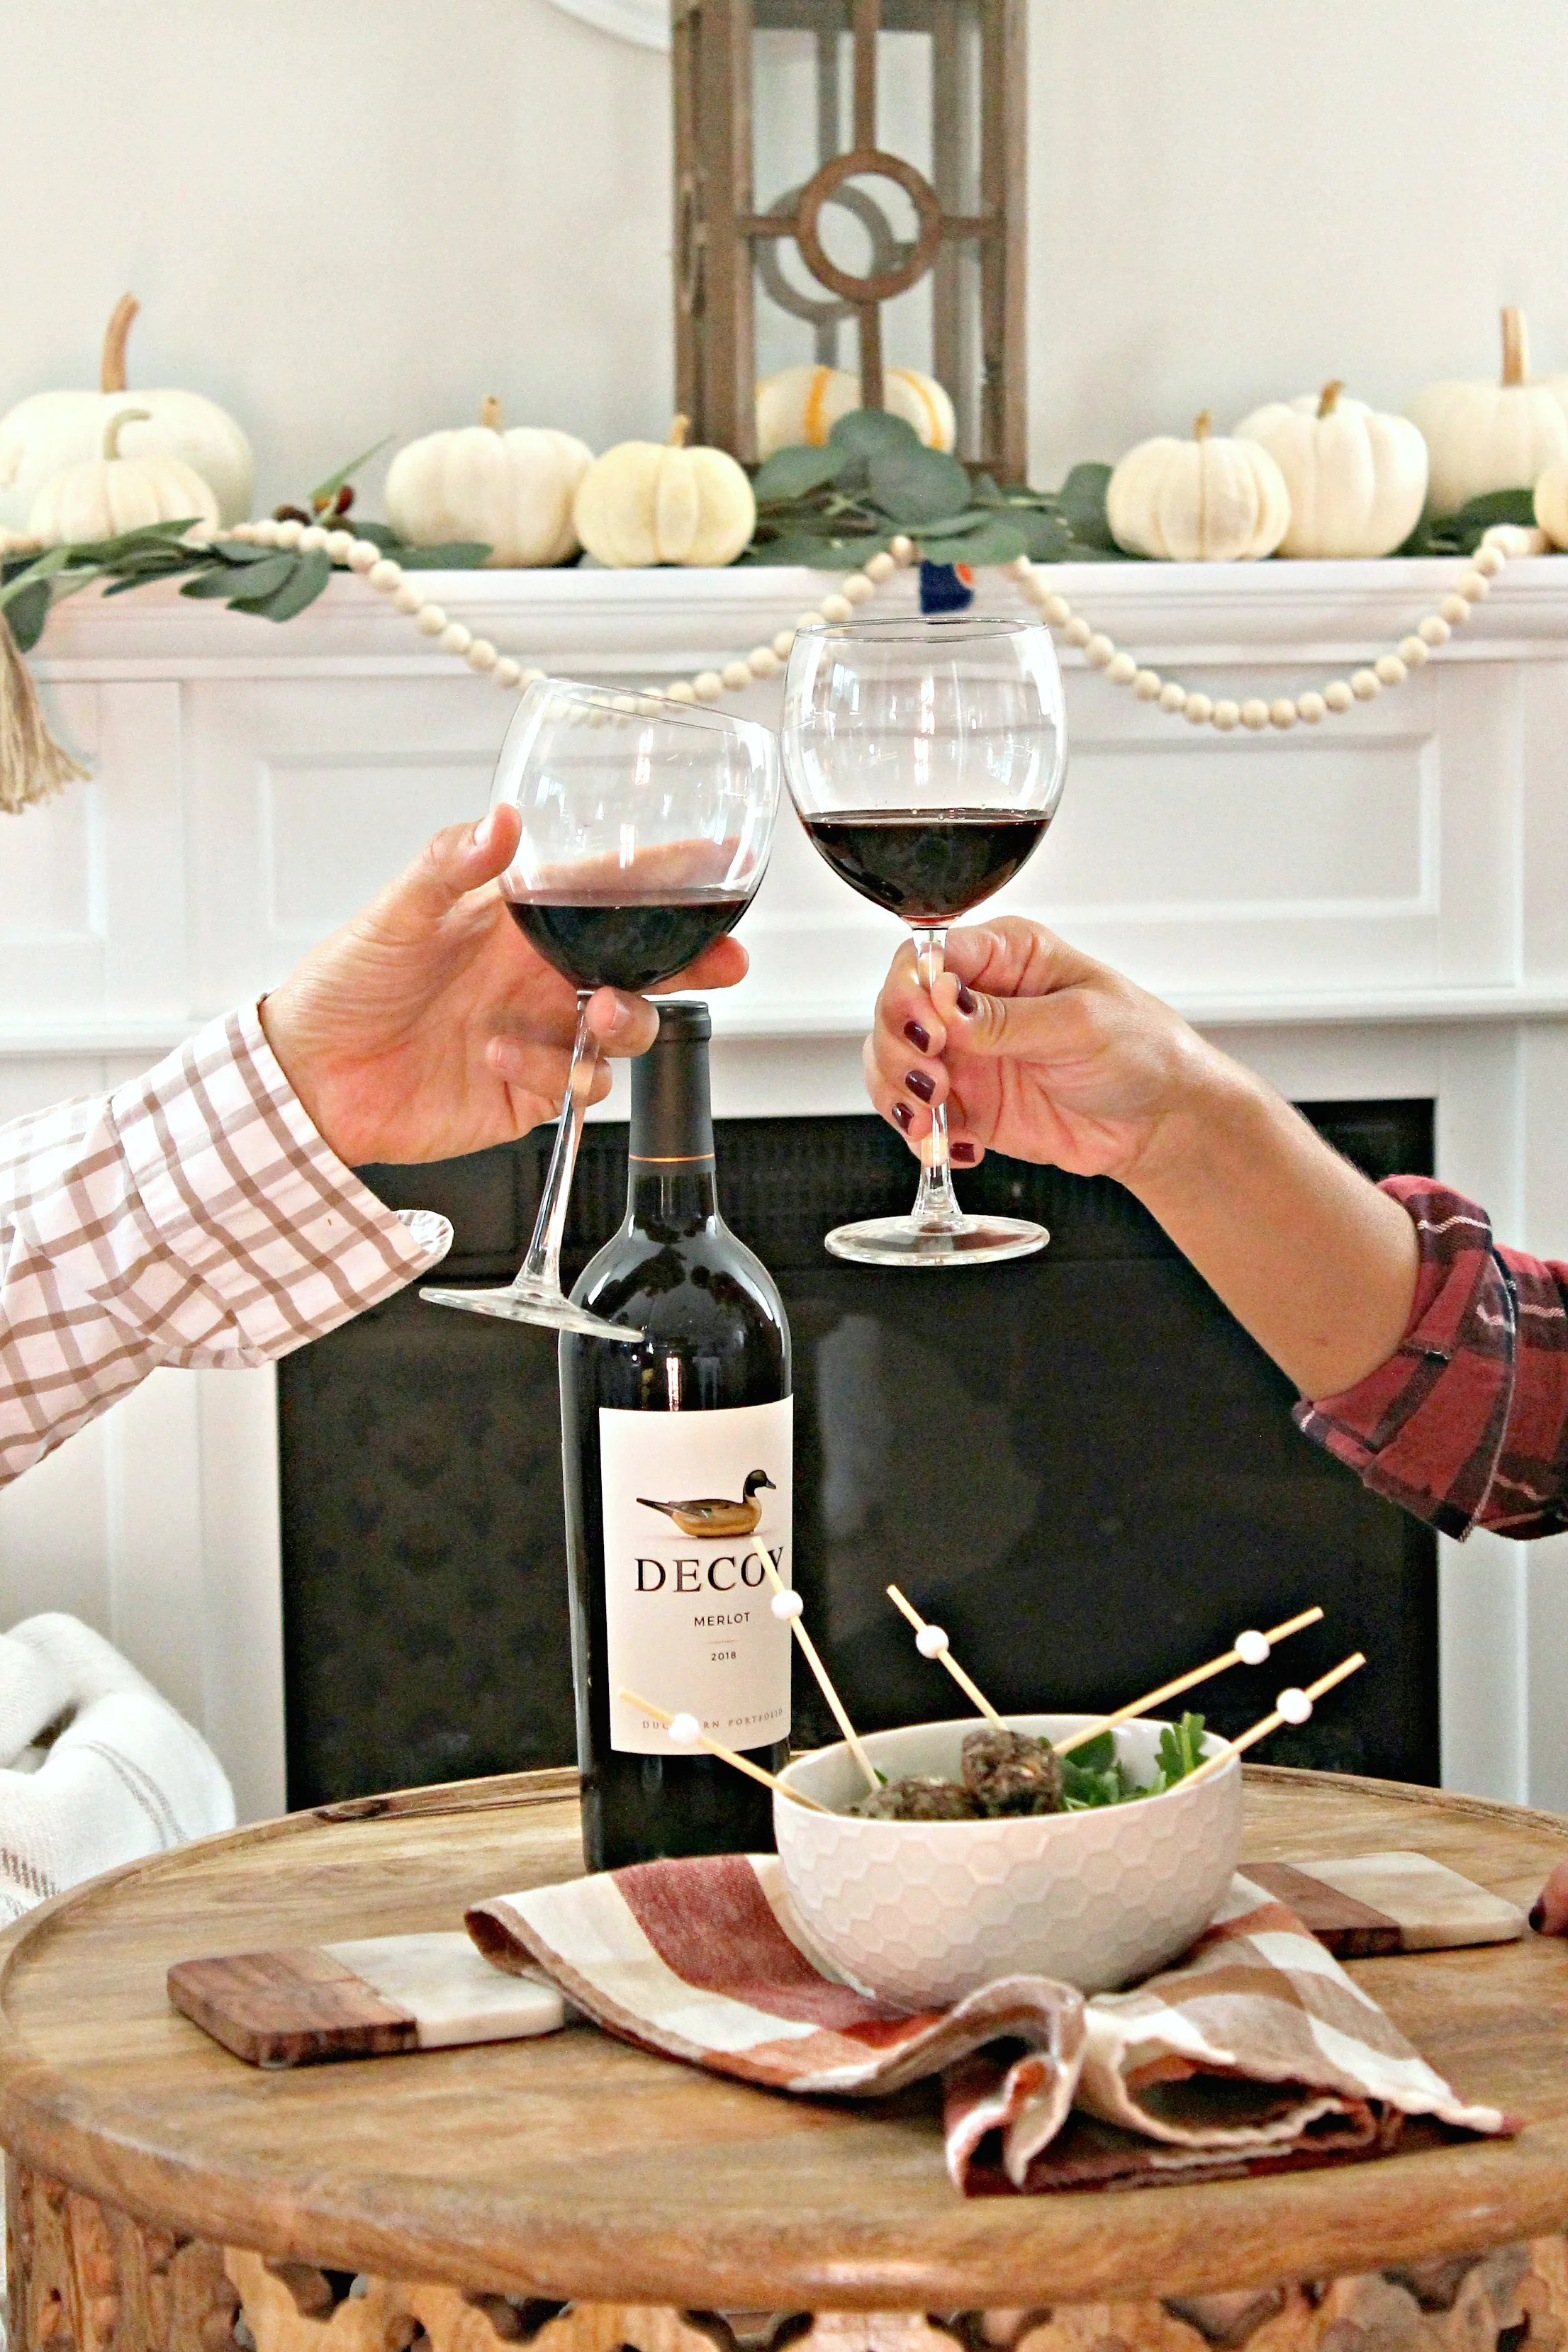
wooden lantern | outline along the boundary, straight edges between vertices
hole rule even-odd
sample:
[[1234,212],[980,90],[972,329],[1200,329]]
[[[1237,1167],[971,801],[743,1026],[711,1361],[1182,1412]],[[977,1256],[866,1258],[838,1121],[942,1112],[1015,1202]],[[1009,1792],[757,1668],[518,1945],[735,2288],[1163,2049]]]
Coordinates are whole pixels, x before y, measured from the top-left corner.
[[[700,439],[754,461],[758,303],[803,321],[801,357],[837,365],[840,329],[855,329],[863,405],[882,406],[888,305],[931,279],[917,319],[906,304],[896,321],[905,356],[945,384],[958,415],[958,454],[1009,480],[1023,479],[1026,458],[1025,242],[1026,0],[672,0],[676,189],[675,242],[678,400]],[[769,37],[791,36],[792,80],[774,106],[816,161],[808,177],[758,207],[758,137],[768,105]],[[872,266],[857,275],[830,252],[829,213],[857,222]],[[885,147],[902,96],[911,145],[930,159],[927,167]],[[894,36],[915,37],[898,45],[900,92],[879,89]],[[912,219],[913,235],[898,235],[889,207]]]

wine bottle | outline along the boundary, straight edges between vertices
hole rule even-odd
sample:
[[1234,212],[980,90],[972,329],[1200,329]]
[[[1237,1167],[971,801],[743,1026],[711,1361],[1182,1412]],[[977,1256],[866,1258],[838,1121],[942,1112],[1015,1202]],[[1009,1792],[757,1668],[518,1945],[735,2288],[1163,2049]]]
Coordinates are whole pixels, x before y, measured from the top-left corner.
[[674,1748],[665,1728],[616,1695],[625,1687],[672,1713],[692,1713],[712,1737],[773,1772],[785,1761],[790,1724],[791,1632],[773,1612],[769,1560],[790,1584],[793,1399],[789,1330],[779,1294],[764,1267],[723,1223],[717,1200],[708,1062],[710,1017],[701,1003],[666,1003],[656,1045],[634,1065],[626,1222],[574,1286],[572,1297],[601,1317],[644,1331],[638,1345],[565,1333],[559,1347],[574,1670],[585,1853],[592,1870],[667,1856],[772,1849],[771,1799],[765,1789],[704,1751]]

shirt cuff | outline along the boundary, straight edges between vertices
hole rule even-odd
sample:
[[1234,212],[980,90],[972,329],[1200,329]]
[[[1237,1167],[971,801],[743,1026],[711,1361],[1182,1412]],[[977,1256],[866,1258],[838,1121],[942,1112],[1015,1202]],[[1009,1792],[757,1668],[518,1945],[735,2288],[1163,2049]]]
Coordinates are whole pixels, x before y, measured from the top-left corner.
[[1487,1499],[1507,1425],[1513,1375],[1513,1320],[1508,1291],[1484,1209],[1430,1178],[1387,1179],[1381,1188],[1401,1202],[1417,1228],[1421,1262],[1407,1329],[1391,1357],[1351,1389],[1298,1405],[1294,1416],[1304,1432],[1360,1474],[1366,1483],[1454,1537],[1468,1534]]
[[150,1072],[111,1093],[108,1109],[139,1200],[163,1246],[222,1304],[247,1350],[268,1358],[324,1334],[437,1265],[451,1245],[449,1221],[431,1211],[392,1212],[341,1161],[314,1128],[267,1042],[256,1004],[249,1004],[211,1024]]

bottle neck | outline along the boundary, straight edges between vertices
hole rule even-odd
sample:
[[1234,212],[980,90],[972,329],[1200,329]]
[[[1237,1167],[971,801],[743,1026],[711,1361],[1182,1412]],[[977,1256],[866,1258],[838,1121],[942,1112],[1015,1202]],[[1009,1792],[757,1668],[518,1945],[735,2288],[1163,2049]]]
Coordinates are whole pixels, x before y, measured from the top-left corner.
[[649,1052],[633,1065],[628,1168],[627,1222],[633,1228],[692,1231],[718,1223],[718,1215],[707,1038],[662,1034]]

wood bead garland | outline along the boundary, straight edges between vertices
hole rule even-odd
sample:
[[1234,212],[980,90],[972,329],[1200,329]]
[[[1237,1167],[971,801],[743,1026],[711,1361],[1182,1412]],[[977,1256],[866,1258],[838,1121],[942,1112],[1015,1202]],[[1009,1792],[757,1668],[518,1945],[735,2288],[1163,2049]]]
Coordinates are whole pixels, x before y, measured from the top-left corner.
[[1045,621],[1112,684],[1131,688],[1135,698],[1195,725],[1211,725],[1222,734],[1236,730],[1288,731],[1298,724],[1318,725],[1328,716],[1340,716],[1400,685],[1463,625],[1510,557],[1545,552],[1549,543],[1542,530],[1505,524],[1488,530],[1468,569],[1440,603],[1396,647],[1342,678],[1294,698],[1214,699],[1200,691],[1189,691],[1137,661],[1073,610],[1066,598],[1047,584],[1047,574],[1024,555],[1005,567]]
[[[323,551],[333,563],[354,572],[411,619],[419,634],[435,641],[436,649],[453,656],[507,690],[524,690],[546,673],[535,667],[525,667],[449,616],[442,606],[425,596],[415,577],[374,542],[355,536],[351,530],[261,519],[237,525],[222,536],[254,544],[300,551]],[[846,623],[900,570],[916,560],[915,543],[900,533],[816,608],[801,614],[794,629],[781,630],[773,640],[715,668],[658,686],[663,698],[688,704],[709,703],[780,674],[798,628],[827,622]]]

